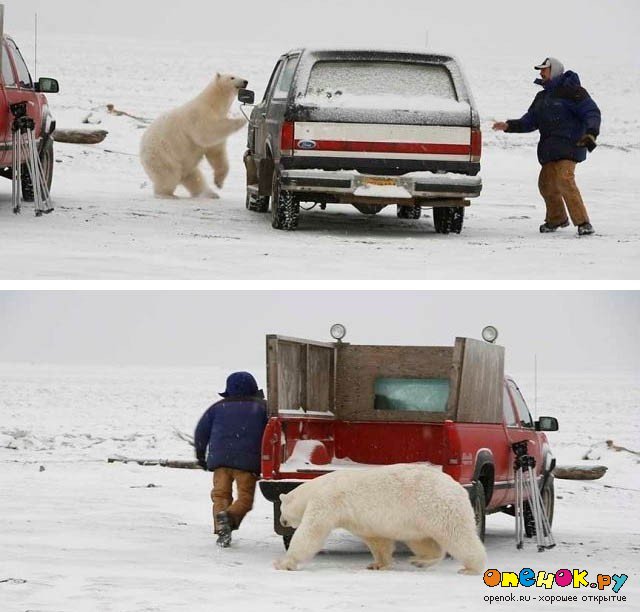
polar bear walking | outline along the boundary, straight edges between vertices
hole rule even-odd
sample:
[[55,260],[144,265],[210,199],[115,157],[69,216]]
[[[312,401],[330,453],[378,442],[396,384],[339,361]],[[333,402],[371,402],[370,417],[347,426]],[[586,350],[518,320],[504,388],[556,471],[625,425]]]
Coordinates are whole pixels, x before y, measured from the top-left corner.
[[142,137],[140,152],[140,160],[153,185],[154,195],[163,198],[173,198],[176,187],[181,183],[194,198],[202,195],[214,198],[219,197],[206,183],[197,165],[205,157],[213,169],[215,186],[221,188],[229,170],[226,148],[226,139],[246,123],[246,119],[226,117],[238,89],[246,87],[248,81],[236,76],[218,73],[212,82],[196,97],[185,104],[162,115],[152,122]]
[[281,494],[281,524],[296,528],[286,556],[274,563],[276,569],[295,570],[300,562],[310,559],[320,550],[330,531],[336,528],[343,528],[362,538],[370,549],[374,559],[367,569],[378,570],[391,568],[395,541],[405,542],[415,556],[410,559],[415,566],[426,567],[438,563],[447,552],[465,566],[459,572],[465,574],[481,574],[486,564],[486,551],[476,532],[474,515],[467,493],[463,487],[452,478],[433,467],[405,464],[399,464],[370,469],[337,471],[303,483],[287,494]]

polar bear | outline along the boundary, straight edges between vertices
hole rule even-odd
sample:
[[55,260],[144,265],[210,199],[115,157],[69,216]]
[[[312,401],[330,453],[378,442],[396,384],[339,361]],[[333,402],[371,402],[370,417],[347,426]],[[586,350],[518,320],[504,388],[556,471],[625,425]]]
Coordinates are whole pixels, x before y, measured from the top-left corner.
[[277,569],[295,570],[300,562],[310,559],[320,550],[330,531],[336,528],[343,528],[362,538],[370,549],[374,559],[367,569],[378,570],[391,568],[395,541],[403,541],[414,554],[410,561],[419,568],[437,564],[447,552],[465,565],[459,572],[465,574],[481,574],[486,564],[486,551],[476,532],[474,515],[467,492],[458,482],[435,467],[412,464],[397,464],[376,468],[337,471],[303,483],[287,494],[281,494],[281,525],[296,528],[286,555],[273,564]]
[[229,170],[226,148],[226,139],[246,123],[246,119],[226,117],[238,89],[246,87],[248,81],[237,76],[217,73],[211,83],[197,96],[185,104],[160,116],[151,123],[142,137],[140,151],[140,160],[153,185],[154,195],[163,198],[173,198],[176,187],[181,183],[195,197],[202,195],[214,198],[219,197],[206,183],[197,166],[204,156],[213,168],[215,185],[221,188]]

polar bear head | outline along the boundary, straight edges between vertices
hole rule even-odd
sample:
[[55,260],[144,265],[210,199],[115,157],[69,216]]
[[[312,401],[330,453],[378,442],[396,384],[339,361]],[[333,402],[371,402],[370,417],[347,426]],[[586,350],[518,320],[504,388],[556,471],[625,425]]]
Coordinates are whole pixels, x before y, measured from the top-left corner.
[[221,113],[227,112],[237,94],[238,90],[244,88],[249,82],[245,79],[231,74],[221,73],[216,73],[214,78],[200,95],[197,99],[204,101],[207,106],[212,108]]
[[280,519],[281,524],[285,527],[297,528],[300,524],[308,503],[309,499],[305,492],[304,486],[302,484],[289,493],[280,495],[281,508],[280,510],[281,514]]
[[231,74],[221,73],[216,73],[214,80],[217,89],[224,91],[234,96],[239,89],[245,88],[248,84],[248,80]]

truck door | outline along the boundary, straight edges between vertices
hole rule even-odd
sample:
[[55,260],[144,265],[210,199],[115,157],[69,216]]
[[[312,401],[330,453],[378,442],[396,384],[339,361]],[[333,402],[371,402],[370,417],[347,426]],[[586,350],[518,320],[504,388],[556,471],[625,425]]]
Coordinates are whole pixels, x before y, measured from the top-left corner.
[[280,160],[282,149],[293,150],[293,126],[285,127],[284,118],[291,85],[297,64],[300,56],[296,54],[287,57],[284,61],[272,92],[271,99],[268,105],[265,120],[265,132],[266,140],[270,143],[275,163]]
[[7,95],[9,104],[23,101],[27,103],[27,115],[35,120],[35,138],[41,137],[41,123],[39,119],[42,115],[39,108],[40,104],[38,98],[32,79],[26,64],[18,48],[11,39],[7,39],[6,42],[9,56],[13,59],[13,63],[15,68],[16,82],[14,87],[7,89]]
[[252,113],[250,128],[254,133],[249,136],[249,142],[254,142],[254,149],[252,152],[255,156],[257,163],[266,157],[266,140],[265,123],[268,106],[278,77],[284,61],[282,58],[276,65],[272,73],[265,91],[262,101],[257,105]]
[[[506,426],[510,444],[525,440],[528,442],[528,454],[532,455],[535,459],[536,463],[535,474],[540,475],[542,468],[542,457],[535,429],[534,423],[525,401],[516,383],[512,379],[507,379],[506,384],[506,388],[505,403],[508,395],[515,415],[515,426]],[[513,503],[515,500],[515,489],[512,487],[508,489],[509,493],[509,499],[505,500],[505,503]],[[510,479],[513,481],[515,477],[513,466],[514,453],[511,450]]]

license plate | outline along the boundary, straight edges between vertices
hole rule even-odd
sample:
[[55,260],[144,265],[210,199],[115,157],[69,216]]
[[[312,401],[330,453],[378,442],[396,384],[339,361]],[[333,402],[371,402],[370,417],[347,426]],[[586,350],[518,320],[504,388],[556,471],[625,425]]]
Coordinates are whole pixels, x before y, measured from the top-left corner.
[[396,181],[394,178],[378,177],[363,177],[363,184],[367,185],[386,186],[392,185],[396,185]]

